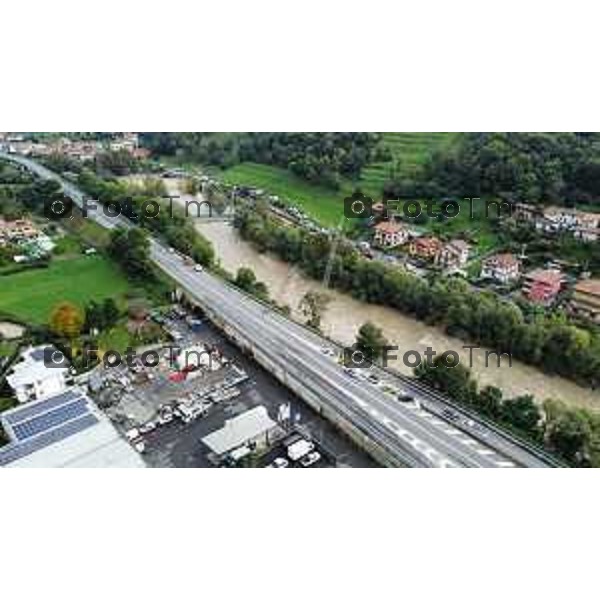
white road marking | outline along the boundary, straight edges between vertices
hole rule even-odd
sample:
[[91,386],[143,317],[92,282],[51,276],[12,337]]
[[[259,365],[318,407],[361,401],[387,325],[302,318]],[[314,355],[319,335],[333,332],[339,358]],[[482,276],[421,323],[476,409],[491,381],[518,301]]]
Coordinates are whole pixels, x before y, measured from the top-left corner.
[[475,440],[470,438],[466,438],[464,439],[459,439],[458,441],[464,445],[467,446],[477,446],[480,444]]
[[513,462],[509,461],[499,461],[495,463],[498,467],[505,468],[515,467],[515,465]]
[[478,449],[477,452],[479,454],[482,456],[490,456],[495,454],[494,450],[483,448],[482,449]]

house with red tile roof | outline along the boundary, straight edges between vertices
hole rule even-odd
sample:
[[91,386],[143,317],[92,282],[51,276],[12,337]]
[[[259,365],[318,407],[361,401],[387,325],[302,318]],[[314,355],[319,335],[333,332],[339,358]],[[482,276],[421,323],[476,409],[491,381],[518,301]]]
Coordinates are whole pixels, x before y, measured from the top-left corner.
[[525,274],[523,283],[522,292],[525,297],[531,302],[545,306],[552,304],[563,287],[565,280],[563,273],[561,271],[553,269],[536,269],[529,273]]
[[440,251],[442,247],[442,243],[437,237],[419,237],[411,241],[409,248],[409,253],[414,256],[427,259],[433,259]]

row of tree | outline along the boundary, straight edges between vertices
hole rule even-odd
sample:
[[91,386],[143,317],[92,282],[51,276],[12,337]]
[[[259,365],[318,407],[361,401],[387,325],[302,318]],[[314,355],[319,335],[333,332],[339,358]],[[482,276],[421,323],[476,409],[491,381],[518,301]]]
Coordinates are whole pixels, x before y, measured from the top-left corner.
[[[89,170],[85,170],[78,176],[77,183],[89,196],[103,204],[110,203],[118,207],[119,212],[144,228],[157,234],[173,247],[203,265],[210,266],[214,259],[214,251],[211,243],[198,232],[184,211],[164,197],[166,193],[161,181],[148,180],[143,186],[132,186],[115,179],[104,179]],[[152,206],[146,211],[141,208],[148,202],[152,202],[159,207],[158,215]]]
[[306,180],[336,188],[340,185],[340,177],[358,178],[363,167],[377,157],[379,136],[372,133],[305,133],[266,132],[262,133],[155,133],[142,134],[141,142],[158,155],[180,155],[205,164],[227,167],[246,161],[278,166],[286,168]]
[[578,327],[569,322],[565,315],[527,315],[514,303],[504,300],[491,292],[475,292],[465,281],[451,278],[441,278],[431,281],[378,261],[370,261],[362,257],[348,244],[340,243],[331,259],[331,240],[327,235],[309,233],[301,229],[284,226],[265,211],[237,211],[236,225],[244,238],[253,242],[259,249],[272,251],[286,261],[300,266],[304,272],[315,279],[322,279],[329,265],[331,285],[363,301],[393,307],[420,320],[445,327],[449,334],[513,356],[548,372],[562,375],[593,387],[600,384],[600,338],[596,332]]
[[479,390],[468,369],[461,365],[451,368],[446,367],[439,356],[432,364],[422,363],[415,371],[416,376],[429,385],[449,395],[454,399],[493,420],[512,429],[533,441],[544,445],[547,449],[556,454],[573,466],[584,467],[590,466],[595,467],[600,466],[600,416],[585,410],[572,408],[557,400],[547,400],[539,407],[530,394],[508,399],[503,398],[502,390],[490,385]]

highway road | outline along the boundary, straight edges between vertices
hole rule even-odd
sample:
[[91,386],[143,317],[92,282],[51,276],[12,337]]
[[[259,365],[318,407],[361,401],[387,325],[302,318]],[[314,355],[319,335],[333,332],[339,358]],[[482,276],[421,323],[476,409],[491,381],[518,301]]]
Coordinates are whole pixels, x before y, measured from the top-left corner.
[[[435,394],[403,378],[397,383],[419,402],[402,402],[376,385],[349,375],[338,363],[336,359],[323,353],[323,347],[332,347],[328,341],[244,294],[210,273],[195,271],[181,256],[152,238],[151,243],[151,259],[191,296],[235,332],[238,338],[249,340],[285,378],[295,379],[319,397],[321,402],[331,411],[349,422],[365,436],[387,452],[393,464],[415,467],[483,467],[496,468],[553,466],[550,462],[525,448],[508,437],[480,423],[471,432],[461,419],[461,426],[444,416]],[[65,191],[79,205],[83,203],[84,194],[72,184],[29,159],[0,153],[2,157],[18,162],[41,177],[56,179],[62,183]],[[134,226],[124,218],[108,218],[101,209],[94,212],[92,218],[105,227]]]

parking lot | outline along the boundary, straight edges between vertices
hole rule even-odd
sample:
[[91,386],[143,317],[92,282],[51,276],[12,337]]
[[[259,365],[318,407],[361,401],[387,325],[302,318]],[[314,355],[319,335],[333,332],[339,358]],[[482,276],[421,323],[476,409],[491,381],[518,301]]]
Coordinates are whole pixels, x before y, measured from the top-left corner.
[[[283,443],[294,431],[298,432],[314,446],[309,453],[320,458],[312,464],[309,458],[303,459],[306,465],[312,467],[372,467],[376,464],[344,435],[306,405],[230,342],[208,321],[179,309],[157,318],[175,341],[169,347],[162,346],[151,349],[160,357],[159,365],[149,367],[136,360],[132,366],[124,365],[97,370],[91,381],[94,397],[124,435],[141,453],[149,466],[194,468],[216,466],[208,450],[200,440],[223,427],[226,421],[258,406],[264,406],[273,420],[279,423],[283,432],[280,440],[273,444],[252,466],[284,466],[273,462],[282,457],[292,466],[299,466],[301,461],[290,461]],[[190,350],[189,357],[194,367],[189,369],[182,362],[182,355],[175,359],[173,345]],[[280,420],[282,407],[286,407],[288,414],[285,420]]]

